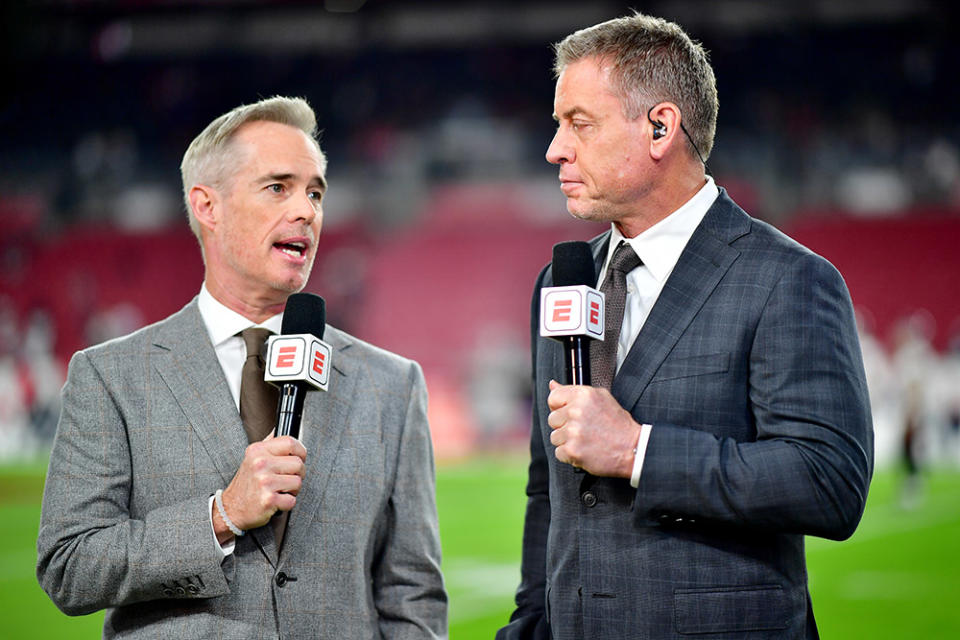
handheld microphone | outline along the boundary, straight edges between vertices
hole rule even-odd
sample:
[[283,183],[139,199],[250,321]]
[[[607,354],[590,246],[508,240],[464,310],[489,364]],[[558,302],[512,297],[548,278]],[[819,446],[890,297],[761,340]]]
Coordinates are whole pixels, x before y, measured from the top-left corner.
[[332,348],[322,340],[325,329],[325,302],[322,297],[308,293],[296,293],[288,298],[283,317],[280,335],[271,336],[268,340],[267,353],[267,363],[264,379],[280,387],[280,397],[278,403],[276,436],[290,435],[297,438],[299,434],[305,397],[307,392],[316,389],[326,391],[328,387]]
[[552,274],[554,286],[541,289],[541,300],[540,335],[560,340],[564,346],[566,375],[568,384],[591,385],[589,346],[590,339],[604,340],[604,294],[593,288],[596,279],[594,259],[588,243],[580,241],[557,243],[553,250]]

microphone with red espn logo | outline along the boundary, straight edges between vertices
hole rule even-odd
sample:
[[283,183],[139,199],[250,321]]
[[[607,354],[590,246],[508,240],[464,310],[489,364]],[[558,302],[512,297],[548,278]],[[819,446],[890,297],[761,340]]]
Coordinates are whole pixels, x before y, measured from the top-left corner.
[[284,312],[280,335],[270,336],[267,347],[267,362],[264,379],[280,387],[280,396],[278,404],[276,436],[290,435],[297,438],[299,434],[306,392],[315,389],[328,390],[332,348],[322,340],[325,329],[325,302],[322,297],[308,293],[296,293],[288,298]]
[[589,349],[590,340],[604,340],[604,294],[593,288],[596,278],[594,259],[588,243],[580,241],[557,243],[553,250],[552,274],[554,286],[541,289],[540,310],[540,335],[560,340],[564,344],[567,384],[591,385]]

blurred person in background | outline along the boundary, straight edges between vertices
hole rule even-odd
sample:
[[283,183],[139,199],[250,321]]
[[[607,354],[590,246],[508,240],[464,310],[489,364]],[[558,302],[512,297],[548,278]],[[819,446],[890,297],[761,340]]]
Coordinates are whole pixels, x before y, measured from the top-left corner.
[[[596,342],[591,347],[592,386],[558,384],[565,374],[562,344],[534,335],[534,407],[521,580],[511,621],[496,637],[573,639],[678,638],[697,633],[712,638],[817,638],[818,634],[807,584],[804,535],[841,540],[853,534],[862,514],[874,463],[869,403],[852,304],[842,277],[829,263],[770,226],[747,215],[704,171],[713,143],[718,103],[714,76],[705,50],[672,22],[637,14],[575,32],[556,46],[554,115],[559,125],[545,156],[558,167],[569,213],[580,219],[611,222],[611,229],[591,241],[598,283],[607,295],[607,356]],[[540,289],[553,285],[549,266],[537,280],[531,329],[538,328]],[[611,304],[616,290],[626,297],[621,327]]]
[[419,365],[368,345],[330,326],[323,337],[334,349],[328,393],[308,394],[300,439],[272,436],[276,413],[276,390],[245,371],[250,362],[255,368],[265,334],[280,332],[287,297],[305,287],[315,258],[321,226],[326,160],[315,138],[315,115],[304,100],[279,97],[236,108],[213,121],[189,146],[181,167],[189,220],[201,246],[206,273],[199,295],[171,317],[130,335],[78,352],[71,360],[45,488],[39,534],[37,574],[41,585],[60,609],[74,616],[106,608],[104,638],[436,638],[446,635],[446,596],[441,575],[432,450],[426,415],[426,388]]
[[31,402],[30,386],[25,378],[25,372],[17,352],[19,344],[18,337],[18,321],[10,303],[5,299],[0,301],[0,460],[13,459],[29,455],[34,448],[29,427]]
[[894,332],[893,363],[899,387],[898,392],[900,404],[900,455],[904,473],[900,498],[902,507],[910,509],[919,505],[923,497],[923,471],[930,461],[936,443],[932,427],[935,426],[937,390],[936,380],[939,367],[939,357],[932,345],[931,338],[934,332],[934,318],[925,310],[918,308],[897,322]]

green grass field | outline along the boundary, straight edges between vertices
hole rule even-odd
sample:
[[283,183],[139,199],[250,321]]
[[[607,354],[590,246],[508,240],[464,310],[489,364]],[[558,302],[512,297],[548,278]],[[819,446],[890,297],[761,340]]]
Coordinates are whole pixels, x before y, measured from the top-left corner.
[[[876,474],[865,515],[857,534],[843,544],[808,538],[810,586],[821,635],[824,639],[892,638],[955,639],[960,635],[960,527],[960,472],[935,472],[927,474],[923,499],[909,511],[899,505],[899,475],[889,471]],[[441,464],[438,470],[438,499],[444,554],[444,571],[451,600],[451,637],[455,640],[490,639],[512,610],[512,594],[518,580],[524,498],[525,461],[519,457]],[[4,615],[0,638],[98,638],[103,613],[72,619],[58,612],[40,589],[34,577],[35,543],[43,478],[42,465],[0,466],[0,601]]]

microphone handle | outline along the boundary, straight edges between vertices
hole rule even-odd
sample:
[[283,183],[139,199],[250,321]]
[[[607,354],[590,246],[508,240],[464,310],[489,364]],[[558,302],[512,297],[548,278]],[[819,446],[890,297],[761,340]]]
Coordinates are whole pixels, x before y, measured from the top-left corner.
[[565,352],[565,366],[567,383],[575,385],[591,385],[591,379],[589,349],[590,338],[583,336],[568,336],[563,341]]
[[275,433],[277,437],[288,435],[298,438],[301,424],[304,402],[306,395],[306,391],[301,385],[294,383],[284,383],[281,387],[277,415],[277,425]]
[[[563,339],[567,383],[577,385],[591,385],[589,346],[590,339],[585,336],[569,336]],[[582,468],[574,467],[573,471],[579,474],[585,472]]]

